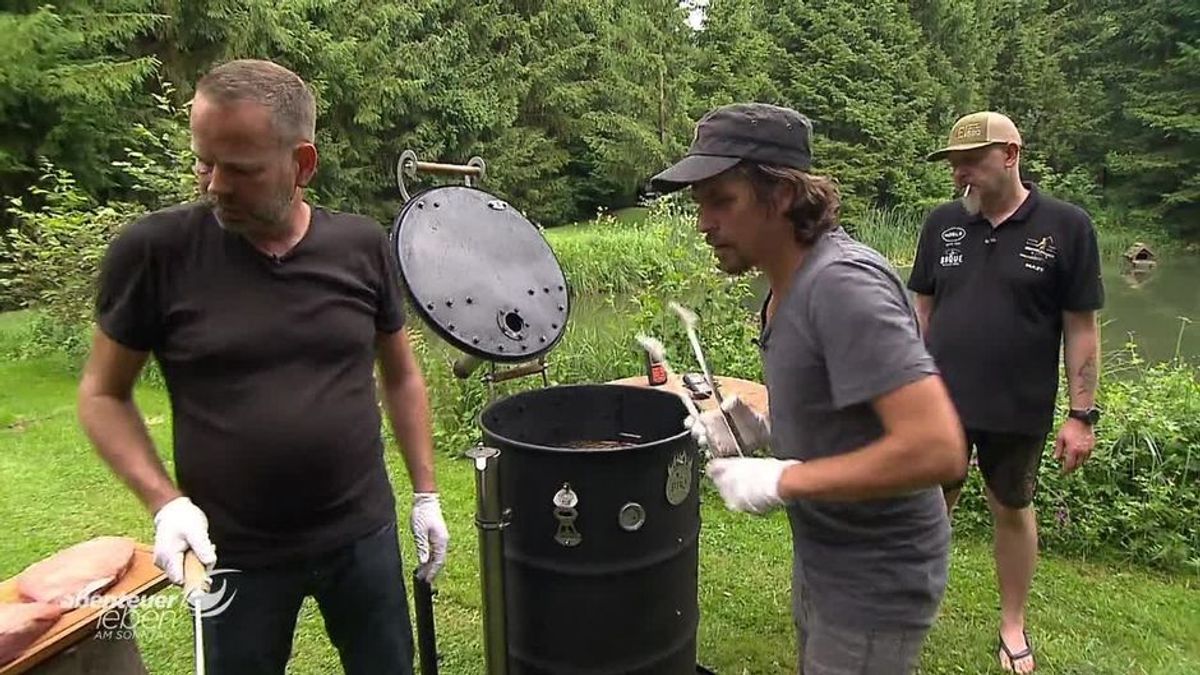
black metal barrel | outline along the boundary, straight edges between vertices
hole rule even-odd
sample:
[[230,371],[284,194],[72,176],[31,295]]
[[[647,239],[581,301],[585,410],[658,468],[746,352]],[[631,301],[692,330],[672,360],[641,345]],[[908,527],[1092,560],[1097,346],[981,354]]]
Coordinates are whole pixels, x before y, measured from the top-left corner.
[[688,413],[678,397],[660,390],[618,385],[583,385],[546,388],[517,394],[491,404],[480,415],[485,444],[500,449],[501,495],[512,516],[504,535],[506,613],[510,672],[520,675],[691,675],[697,672],[696,638],[699,616],[697,595],[699,518],[697,449],[681,422]]

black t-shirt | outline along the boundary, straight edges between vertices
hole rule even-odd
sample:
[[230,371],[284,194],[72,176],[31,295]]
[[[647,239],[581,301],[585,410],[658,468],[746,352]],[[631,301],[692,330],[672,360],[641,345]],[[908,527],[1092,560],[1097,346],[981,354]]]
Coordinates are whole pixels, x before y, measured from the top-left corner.
[[958,201],[941,205],[926,218],[908,285],[914,293],[934,296],[928,343],[965,426],[972,429],[1039,435],[1050,432],[1058,383],[1063,312],[1101,309],[1104,298],[1097,239],[1092,222],[1084,210],[1044,194],[1028,182],[1029,196],[1013,215],[994,229],[982,215],[970,216]]
[[239,235],[223,230],[207,206],[191,204],[150,214],[126,227],[111,243],[102,264],[97,302],[98,324],[108,336],[131,349],[153,352],[165,377],[172,407],[175,468],[180,488],[209,516],[211,536],[223,566],[253,567],[290,561],[336,548],[394,520],[395,504],[383,457],[382,426],[374,378],[376,336],[402,329],[404,317],[396,263],[384,230],[370,219],[313,208],[309,229],[299,243],[282,258],[264,254]]

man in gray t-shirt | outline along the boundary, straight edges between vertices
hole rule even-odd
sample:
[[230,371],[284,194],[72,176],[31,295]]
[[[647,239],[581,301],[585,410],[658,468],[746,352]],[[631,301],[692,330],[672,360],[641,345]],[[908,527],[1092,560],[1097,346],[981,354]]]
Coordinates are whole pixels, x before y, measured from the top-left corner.
[[[736,104],[713,110],[700,121],[688,156],[652,180],[663,192],[690,186],[699,208],[699,229],[714,250],[722,270],[736,275],[757,267],[769,279],[771,292],[763,308],[760,344],[770,399],[770,420],[763,420],[733,396],[723,408],[692,421],[693,431],[715,456],[707,470],[729,508],[758,514],[785,505],[793,534],[793,594],[801,673],[911,673],[945,591],[950,530],[939,485],[965,474],[964,441],[957,416],[932,360],[924,348],[904,285],[885,258],[847,235],[836,222],[840,198],[831,180],[810,174],[810,121],[794,110],[762,104]],[[750,452],[768,445],[775,457],[752,457]]]

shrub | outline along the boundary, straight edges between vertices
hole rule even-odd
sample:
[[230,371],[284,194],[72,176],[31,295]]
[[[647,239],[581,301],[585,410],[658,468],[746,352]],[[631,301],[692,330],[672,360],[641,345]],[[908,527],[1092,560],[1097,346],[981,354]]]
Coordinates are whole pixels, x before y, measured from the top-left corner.
[[[1090,460],[1073,474],[1064,476],[1053,456],[1054,436],[1049,437],[1040,471],[1036,503],[1041,543],[1046,550],[1086,557],[1114,558],[1174,571],[1187,570],[1200,575],[1200,479],[1200,369],[1180,359],[1149,365],[1139,357],[1135,344],[1128,344],[1122,352],[1105,356],[1118,374],[1101,379],[1097,402],[1105,413],[1096,431],[1097,445]],[[974,535],[989,535],[991,527],[978,473],[973,470],[963,502],[955,515],[956,530]],[[1067,403],[1065,394],[1059,402],[1058,419],[1064,419]]]
[[123,158],[111,163],[125,184],[126,200],[103,203],[79,187],[73,175],[42,158],[40,179],[22,197],[11,198],[6,206],[16,224],[0,238],[0,307],[36,308],[32,340],[26,347],[27,352],[63,351],[77,361],[85,355],[90,339],[95,287],[99,266],[109,242],[120,228],[154,208],[185,202],[195,196],[195,185],[189,167],[185,113],[169,103],[170,87],[165,95],[153,95],[159,109],[166,114],[151,126],[133,124]]
[[12,198],[8,210],[16,218],[17,226],[6,233],[0,265],[0,286],[11,304],[28,308],[37,308],[32,341],[28,348],[32,352],[60,350],[77,359],[85,354],[89,340],[87,332],[91,322],[96,272],[108,242],[119,227],[144,212],[139,206],[128,204],[96,205],[80,191],[68,173],[43,162],[43,175],[31,193],[44,204],[36,210],[27,210],[22,199]]

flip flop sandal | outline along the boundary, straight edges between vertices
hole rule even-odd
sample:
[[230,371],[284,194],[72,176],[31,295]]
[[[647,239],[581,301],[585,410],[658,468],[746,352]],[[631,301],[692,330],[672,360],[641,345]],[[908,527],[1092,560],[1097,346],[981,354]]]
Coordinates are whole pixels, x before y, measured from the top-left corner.
[[1015,653],[1010,650],[1005,643],[1002,637],[998,635],[998,639],[999,649],[1008,657],[1010,664],[1008,672],[1017,672],[1015,665],[1016,661],[1024,659],[1033,659],[1033,646],[1026,633],[1023,629],[1023,634],[1027,647],[1019,652]]

